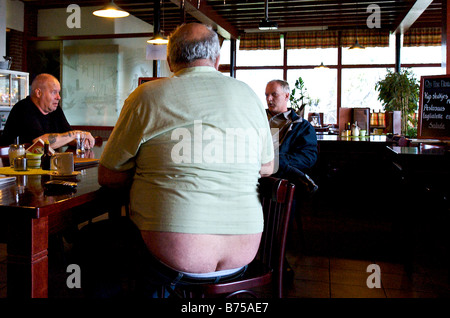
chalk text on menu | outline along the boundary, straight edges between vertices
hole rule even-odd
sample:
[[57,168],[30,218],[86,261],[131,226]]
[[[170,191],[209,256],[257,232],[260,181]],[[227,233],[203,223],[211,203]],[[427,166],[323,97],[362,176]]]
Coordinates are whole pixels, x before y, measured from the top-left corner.
[[446,105],[450,105],[450,100],[446,90],[450,90],[450,81],[442,79],[426,79],[424,83],[425,87],[422,117],[422,123],[424,129],[446,130],[446,122],[450,121],[450,114],[448,114]]

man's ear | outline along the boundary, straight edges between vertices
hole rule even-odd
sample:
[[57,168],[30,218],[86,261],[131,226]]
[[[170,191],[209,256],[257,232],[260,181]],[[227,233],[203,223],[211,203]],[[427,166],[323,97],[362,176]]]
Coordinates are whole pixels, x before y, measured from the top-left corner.
[[220,54],[219,54],[216,59],[215,64],[214,62],[214,67],[217,71],[219,69],[220,59]]
[[42,90],[40,88],[36,88],[34,92],[35,92],[35,96],[38,98],[40,98],[42,95]]

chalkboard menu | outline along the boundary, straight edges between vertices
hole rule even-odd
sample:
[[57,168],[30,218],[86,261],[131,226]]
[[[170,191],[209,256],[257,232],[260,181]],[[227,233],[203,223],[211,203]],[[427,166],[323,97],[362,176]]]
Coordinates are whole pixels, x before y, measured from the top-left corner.
[[450,75],[442,75],[438,76],[421,76],[420,93],[419,116],[418,129],[418,138],[450,139]]

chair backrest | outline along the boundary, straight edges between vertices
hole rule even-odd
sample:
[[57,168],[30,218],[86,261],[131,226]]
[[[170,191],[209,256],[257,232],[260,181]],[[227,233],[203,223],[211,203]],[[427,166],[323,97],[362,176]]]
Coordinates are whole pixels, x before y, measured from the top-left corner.
[[273,270],[273,278],[279,292],[281,293],[286,240],[290,216],[294,195],[295,186],[284,179],[272,177],[264,177],[259,179],[259,193],[262,204],[264,216],[264,229],[257,258]]

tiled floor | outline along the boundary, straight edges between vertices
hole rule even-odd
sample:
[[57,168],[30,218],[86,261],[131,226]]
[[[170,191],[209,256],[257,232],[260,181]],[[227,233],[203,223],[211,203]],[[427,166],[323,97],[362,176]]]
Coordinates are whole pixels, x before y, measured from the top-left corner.
[[[372,223],[371,227],[362,221],[356,224],[346,220],[344,226],[338,221],[329,219],[322,221],[306,216],[303,220],[304,236],[304,244],[300,246],[299,241],[294,239],[300,236],[294,227],[290,234],[287,252],[287,259],[294,272],[294,279],[285,284],[284,296],[291,298],[450,298],[450,267],[444,256],[449,252],[438,244],[431,246],[426,244],[416,246],[410,274],[406,271],[392,236],[380,224]],[[379,265],[380,275],[380,285],[369,289],[368,284],[372,285],[376,282],[373,268],[368,267],[372,264]],[[356,226],[364,229],[365,234],[348,230]],[[375,248],[378,243],[380,247]]]
[[[434,259],[442,251],[438,248],[423,247],[424,253],[416,253],[412,274],[408,276],[402,263],[391,259],[393,253],[376,251],[374,241],[383,244],[393,245],[388,236],[383,230],[383,226],[374,224],[370,226],[362,221],[354,223],[348,220],[340,222],[335,220],[305,217],[303,226],[304,230],[304,245],[300,244],[300,236],[296,228],[295,223],[289,234],[289,243],[287,247],[287,259],[294,272],[294,278],[285,284],[284,296],[288,298],[425,298],[450,297],[448,265]],[[0,244],[0,298],[6,298],[6,244]],[[381,276],[380,288],[368,288],[367,281],[373,271],[367,272],[367,267],[371,264],[379,265]],[[61,284],[56,284],[55,290],[50,293],[56,297],[80,297],[80,293],[69,294],[57,289],[64,288],[64,276]],[[346,230],[356,228],[363,230],[357,232]],[[377,280],[369,279],[372,283]]]
[[[449,284],[445,280],[447,274],[441,268],[440,272],[424,269],[409,276],[405,272],[403,265],[392,263],[321,256],[295,255],[294,251],[290,251],[287,258],[295,273],[293,281],[285,286],[284,296],[290,298],[423,298],[450,297]],[[374,263],[379,265],[381,275],[380,287],[368,288],[367,281],[374,283],[369,277],[374,271],[367,272],[367,267]]]

